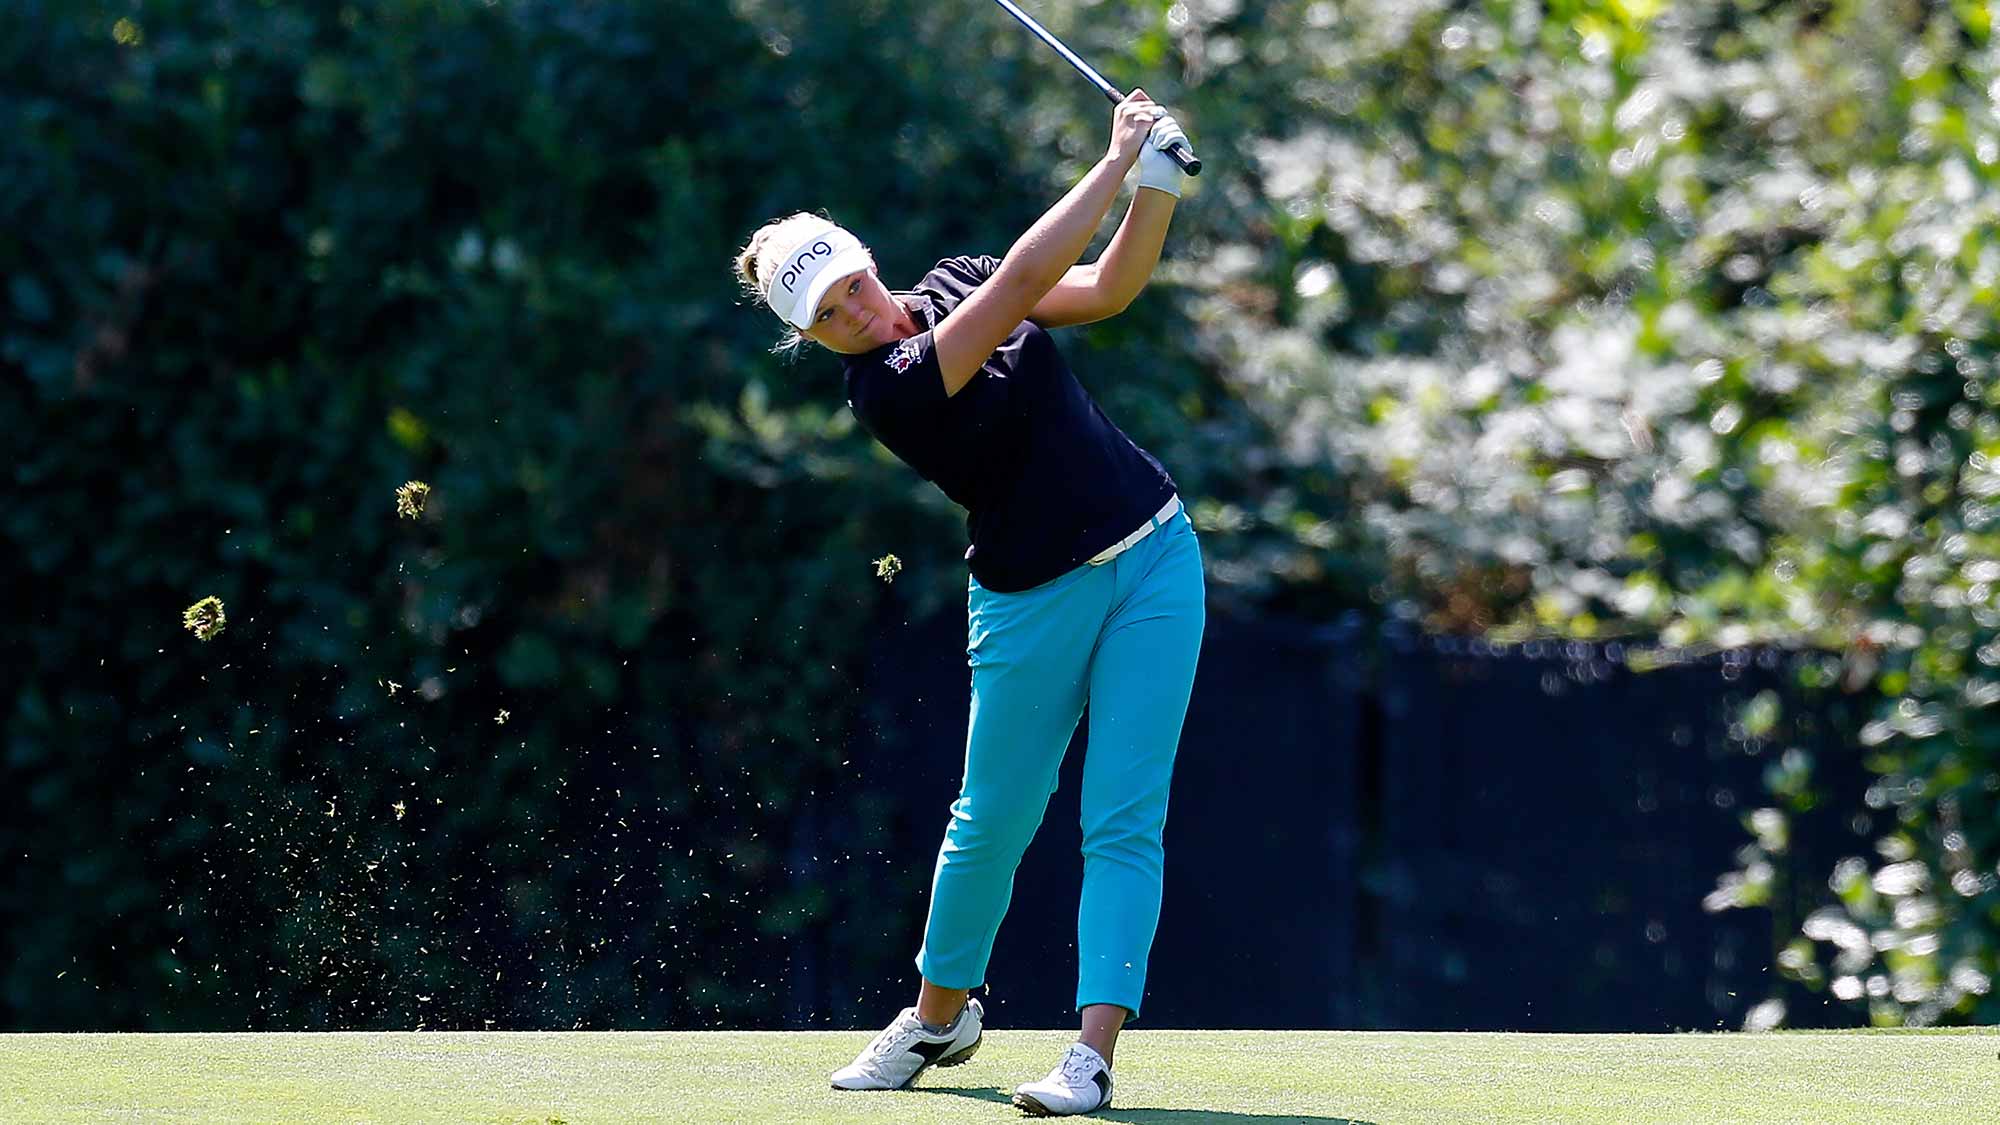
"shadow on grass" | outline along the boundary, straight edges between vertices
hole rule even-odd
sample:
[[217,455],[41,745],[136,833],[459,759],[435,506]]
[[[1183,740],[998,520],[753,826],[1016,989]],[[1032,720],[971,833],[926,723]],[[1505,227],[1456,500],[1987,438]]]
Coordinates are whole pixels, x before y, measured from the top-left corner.
[[[1374,1125],[1359,1119],[1316,1115],[1275,1113],[1264,1114],[1173,1108],[1128,1108],[1115,1106],[1089,1114],[1086,1120],[1127,1123],[1131,1125],[1269,1125],[1280,1123],[1300,1123],[1304,1125]],[[927,1093],[948,1094],[1011,1106],[1011,1094],[997,1087],[949,1087],[930,1086],[922,1088]]]

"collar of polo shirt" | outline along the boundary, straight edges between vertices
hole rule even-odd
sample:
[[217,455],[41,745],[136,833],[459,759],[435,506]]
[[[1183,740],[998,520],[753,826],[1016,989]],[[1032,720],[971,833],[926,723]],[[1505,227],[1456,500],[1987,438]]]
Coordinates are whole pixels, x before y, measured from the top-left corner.
[[829,222],[801,242],[772,273],[766,293],[767,303],[787,323],[800,330],[810,328],[820,299],[836,280],[872,264],[867,250],[855,236],[836,224]]

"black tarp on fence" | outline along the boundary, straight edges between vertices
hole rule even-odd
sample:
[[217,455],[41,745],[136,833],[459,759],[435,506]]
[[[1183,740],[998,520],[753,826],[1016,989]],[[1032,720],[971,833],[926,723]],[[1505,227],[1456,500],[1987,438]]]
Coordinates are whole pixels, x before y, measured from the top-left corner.
[[[1731,709],[1762,689],[1786,690],[1786,653],[1727,653],[1635,672],[1618,645],[1543,642],[1506,646],[1347,621],[1330,627],[1211,616],[1176,770],[1168,827],[1165,901],[1149,977],[1145,1026],[1576,1030],[1660,1030],[1740,1026],[1748,1008],[1773,994],[1774,915],[1764,910],[1704,911],[1702,901],[1748,839],[1741,817],[1759,802],[1770,748],[1728,734]],[[961,614],[887,628],[870,671],[874,710],[855,784],[869,794],[864,853],[853,856],[878,909],[847,907],[827,949],[798,951],[809,972],[795,1000],[801,1021],[866,1024],[909,1001],[931,866],[960,777],[968,693]],[[1075,906],[1081,879],[1077,798],[1087,722],[1080,726],[1041,830],[1023,861],[990,969],[986,1004],[995,1026],[1047,1027],[1073,1024]],[[1867,841],[1853,831],[1804,834],[1785,874],[1806,888]],[[844,979],[841,945],[888,942],[903,973],[890,979]],[[1820,746],[1821,782],[1834,792],[1860,794],[1862,773],[1854,749]],[[1791,1011],[1792,1025],[1855,1022],[1850,1013],[1819,1005]]]

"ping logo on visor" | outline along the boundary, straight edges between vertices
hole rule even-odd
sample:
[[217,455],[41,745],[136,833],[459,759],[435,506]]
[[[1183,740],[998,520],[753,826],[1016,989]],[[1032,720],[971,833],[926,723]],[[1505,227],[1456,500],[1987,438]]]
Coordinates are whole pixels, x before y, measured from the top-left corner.
[[798,281],[812,261],[818,258],[830,258],[833,253],[832,244],[823,238],[816,240],[809,246],[797,252],[786,270],[781,274],[777,284],[782,289],[789,293],[794,292]]
[[766,300],[773,310],[795,328],[804,329],[810,327],[819,302],[831,285],[840,278],[871,265],[868,253],[857,238],[836,224],[828,223],[825,227],[806,238],[786,258],[772,276]]

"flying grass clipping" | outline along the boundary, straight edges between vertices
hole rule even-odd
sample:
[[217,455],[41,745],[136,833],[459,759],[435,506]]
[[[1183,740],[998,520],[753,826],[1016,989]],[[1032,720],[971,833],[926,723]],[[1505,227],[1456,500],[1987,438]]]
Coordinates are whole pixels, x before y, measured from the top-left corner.
[[200,640],[206,642],[221,632],[226,624],[226,618],[222,601],[218,597],[210,596],[202,599],[184,611],[182,624]]
[[423,512],[432,488],[426,482],[411,480],[399,487],[396,492],[397,515],[406,518],[417,519]]

